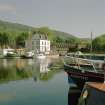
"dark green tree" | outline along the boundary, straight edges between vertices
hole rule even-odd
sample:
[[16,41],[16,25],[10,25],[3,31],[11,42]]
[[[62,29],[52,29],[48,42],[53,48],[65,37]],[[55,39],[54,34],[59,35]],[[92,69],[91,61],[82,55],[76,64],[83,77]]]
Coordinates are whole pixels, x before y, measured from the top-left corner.
[[9,43],[9,39],[8,34],[4,32],[5,33],[0,33],[0,46],[3,47],[7,46]]
[[105,34],[103,35],[102,35],[96,38],[92,41],[93,49],[94,51],[98,51],[103,52],[105,51]]
[[22,33],[18,36],[17,36],[15,40],[16,40],[16,45],[18,48],[23,47],[25,47],[25,40],[27,39],[28,35],[28,33]]
[[45,37],[51,40],[52,42],[53,36],[53,31],[51,30],[47,27],[39,27],[41,28],[37,28],[33,31],[36,33],[42,34],[46,36]]

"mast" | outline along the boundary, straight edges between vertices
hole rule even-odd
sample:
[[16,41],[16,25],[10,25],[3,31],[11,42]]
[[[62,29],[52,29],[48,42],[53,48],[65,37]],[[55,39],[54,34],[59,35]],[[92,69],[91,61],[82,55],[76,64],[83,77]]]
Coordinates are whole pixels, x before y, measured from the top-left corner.
[[90,53],[92,53],[93,48],[92,43],[93,33],[91,31],[91,44]]

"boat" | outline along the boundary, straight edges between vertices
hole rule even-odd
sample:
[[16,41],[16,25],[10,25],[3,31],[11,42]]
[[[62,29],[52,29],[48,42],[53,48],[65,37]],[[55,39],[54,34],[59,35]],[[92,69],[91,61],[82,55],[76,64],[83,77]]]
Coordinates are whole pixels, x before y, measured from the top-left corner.
[[78,105],[105,105],[105,83],[100,83],[92,82],[88,82],[90,83],[86,83],[83,89],[79,99]]
[[39,59],[45,59],[46,57],[43,53],[39,53],[39,55],[38,53],[36,57]]
[[2,58],[8,59],[17,58],[18,57],[16,51],[15,53],[15,49],[11,49],[10,48],[6,49],[3,49],[2,51],[3,55]]
[[30,51],[28,52],[27,52],[23,55],[20,57],[22,58],[26,59],[24,58],[28,59],[32,59],[34,57],[34,53]]
[[[81,76],[81,77],[76,75],[72,75],[67,73],[68,77],[68,82],[70,85],[71,87],[71,85],[75,87],[78,87],[83,89],[83,87],[85,83],[87,80],[83,78],[85,77]],[[67,72],[67,71],[66,70],[66,72]],[[71,82],[71,80],[72,80],[72,81]]]
[[89,61],[85,59],[81,59],[73,57],[66,57],[66,60],[68,58],[67,62],[65,59],[64,64],[64,69],[67,73],[69,77],[70,76],[76,83],[77,81],[78,86],[82,81],[82,83],[89,82],[104,82],[104,73],[102,72],[97,71],[92,63],[92,62]]
[[8,59],[8,58],[12,59],[13,58],[17,58],[16,54],[14,53],[7,53],[7,55],[2,58],[4,58]]

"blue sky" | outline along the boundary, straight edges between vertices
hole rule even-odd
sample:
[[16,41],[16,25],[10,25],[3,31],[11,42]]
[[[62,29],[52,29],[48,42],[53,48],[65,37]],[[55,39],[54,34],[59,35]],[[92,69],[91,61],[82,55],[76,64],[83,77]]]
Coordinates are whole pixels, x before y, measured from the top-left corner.
[[66,32],[74,35],[80,37],[90,37],[90,32],[93,31],[94,37],[102,34],[105,33],[105,0],[0,0],[0,19],[3,20],[14,22],[15,22],[32,26],[37,27],[43,26],[47,26],[51,28],[52,29],[54,29]]

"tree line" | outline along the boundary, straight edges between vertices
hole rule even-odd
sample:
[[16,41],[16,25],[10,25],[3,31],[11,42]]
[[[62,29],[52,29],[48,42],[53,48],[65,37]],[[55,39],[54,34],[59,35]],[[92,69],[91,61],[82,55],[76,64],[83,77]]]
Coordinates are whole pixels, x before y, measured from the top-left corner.
[[[52,30],[51,30],[47,27],[40,27],[42,28],[37,28],[33,31],[32,31],[29,33],[28,31],[24,31],[17,34],[16,33],[4,32],[0,32],[0,47],[3,48],[9,47],[16,48],[24,48],[25,46],[25,42],[29,37],[29,36],[33,37],[31,36],[35,33],[43,34],[46,35],[51,42],[51,43],[59,46],[59,44],[61,45],[63,44],[67,44],[74,45],[77,47],[73,49],[75,49],[78,50],[78,47],[76,46],[80,45],[82,45],[80,44],[84,41],[78,38],[74,37],[63,38],[59,36],[55,36]],[[105,52],[105,34],[100,36],[92,40],[92,48],[94,52]],[[79,49],[79,50],[89,52],[90,46],[91,48],[91,43],[87,42],[89,43],[86,43],[86,47],[83,49]],[[85,40],[84,42],[86,42]]]
[[29,37],[30,36],[31,37],[36,33],[42,34],[46,36],[51,42],[52,43],[77,43],[78,41],[78,39],[73,37],[68,38],[66,39],[65,37],[65,39],[59,36],[55,36],[52,30],[51,30],[47,27],[40,27],[42,28],[37,28],[33,30],[35,31],[27,32],[29,31],[25,32],[16,33],[4,32],[0,32],[0,47],[3,48],[7,47],[10,46],[8,47],[19,48],[24,48],[25,46],[25,42]]
[[13,35],[7,32],[3,32],[1,33],[0,31],[0,47],[3,48],[12,47],[13,48],[18,47],[16,48],[20,47],[24,47],[25,45],[25,40],[27,39],[28,35],[28,33],[24,32],[21,33],[17,35]]

